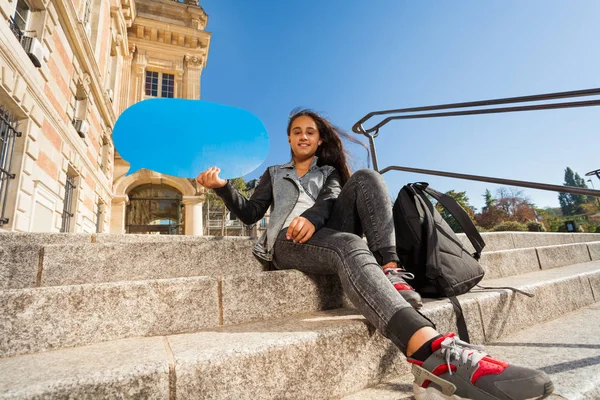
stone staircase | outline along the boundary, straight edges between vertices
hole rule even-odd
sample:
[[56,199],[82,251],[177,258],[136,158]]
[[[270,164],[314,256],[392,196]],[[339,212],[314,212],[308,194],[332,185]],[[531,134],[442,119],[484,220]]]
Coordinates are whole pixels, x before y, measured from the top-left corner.
[[[0,398],[317,399],[398,399],[411,398],[410,370],[402,355],[346,302],[336,277],[306,275],[297,271],[267,271],[250,255],[254,242],[245,238],[227,238],[92,234],[40,234],[0,233]],[[600,234],[522,233],[483,233],[487,245],[481,261],[486,271],[485,286],[511,286],[535,293],[534,299],[502,289],[471,292],[460,297],[473,342],[493,344],[488,348],[498,357],[544,369],[555,379],[557,398],[600,398],[600,379],[585,378],[584,369],[594,377],[600,374],[600,289]],[[435,321],[440,331],[455,330],[453,310],[448,300],[427,300],[423,313]]]

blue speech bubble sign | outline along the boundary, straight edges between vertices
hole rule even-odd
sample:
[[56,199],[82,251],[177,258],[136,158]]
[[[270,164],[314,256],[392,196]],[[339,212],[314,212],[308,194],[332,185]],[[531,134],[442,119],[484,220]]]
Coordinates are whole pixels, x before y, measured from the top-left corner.
[[243,176],[253,171],[265,160],[269,149],[269,138],[266,128],[259,118],[245,110],[220,104],[198,100],[176,99],[150,99],[136,103],[125,110],[116,122],[113,132],[114,145],[122,158],[131,164],[130,174],[143,167],[164,174],[186,178],[194,178],[201,172],[212,166],[218,166],[221,170],[220,177],[225,179]]

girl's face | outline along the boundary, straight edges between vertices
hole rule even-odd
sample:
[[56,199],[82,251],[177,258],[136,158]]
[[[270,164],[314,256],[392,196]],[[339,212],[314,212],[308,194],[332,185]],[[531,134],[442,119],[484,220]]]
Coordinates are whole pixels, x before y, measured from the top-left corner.
[[308,116],[299,116],[293,120],[288,138],[288,139],[294,158],[299,158],[304,159],[314,156],[319,146],[322,142],[319,131],[314,120]]

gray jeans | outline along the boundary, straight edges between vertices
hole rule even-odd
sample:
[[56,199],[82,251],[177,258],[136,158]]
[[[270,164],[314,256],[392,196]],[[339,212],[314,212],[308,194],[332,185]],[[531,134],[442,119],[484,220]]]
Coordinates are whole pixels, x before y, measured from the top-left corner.
[[[319,230],[304,244],[295,243],[285,237],[286,228],[281,231],[274,245],[274,261],[277,269],[294,269],[313,274],[338,274],[345,292],[356,307],[383,335],[389,338],[405,353],[408,341],[417,330],[426,326],[434,326],[431,322],[411,307],[397,291],[382,271],[380,264],[398,260],[395,254],[395,237],[390,198],[384,181],[381,175],[371,170],[360,170],[355,172],[344,186],[335,204],[332,214],[325,227]],[[367,239],[366,243],[362,238],[363,232]]]

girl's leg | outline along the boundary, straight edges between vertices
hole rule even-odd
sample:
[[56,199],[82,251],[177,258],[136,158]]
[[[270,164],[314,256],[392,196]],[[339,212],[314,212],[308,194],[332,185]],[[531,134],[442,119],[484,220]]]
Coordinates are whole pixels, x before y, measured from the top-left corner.
[[[337,273],[347,294],[367,319],[398,346],[405,355],[410,354],[408,361],[412,363],[415,380],[413,387],[416,399],[437,398],[449,398],[441,393],[447,390],[462,398],[483,399],[498,398],[525,399],[546,397],[553,389],[552,383],[545,373],[512,365],[492,358],[449,334],[441,336],[433,328],[433,324],[407,303],[390,285],[366,244],[359,236],[322,227],[307,243],[299,244],[285,239],[285,230],[281,232],[275,244],[275,261],[278,267],[284,269],[295,268],[306,272],[321,273]],[[473,375],[473,371],[477,371],[478,379],[464,379]]]
[[392,204],[385,182],[379,173],[368,169],[364,169],[355,172],[344,186],[336,202],[331,216],[325,227],[340,231],[354,233],[360,236],[365,235],[370,249],[380,265],[385,265],[390,262],[398,262],[399,260],[396,253],[394,227],[392,212]]
[[418,309],[424,306],[420,296],[404,279],[413,276],[403,271],[397,269],[399,260],[396,252],[394,226],[391,202],[386,185],[380,174],[372,170],[364,169],[354,173],[343,188],[336,201],[332,214],[325,227],[344,232],[351,232],[361,236],[365,234],[369,248],[377,261],[384,269],[385,274],[396,289],[412,306]]
[[394,288],[383,273],[380,266],[362,238],[352,233],[342,232],[327,228],[322,228],[314,234],[310,240],[303,244],[293,242],[285,238],[285,229],[280,233],[274,247],[274,262],[279,269],[297,269],[304,272],[322,274],[337,274],[340,278],[344,291],[359,310],[383,335],[389,338],[406,354],[408,343],[414,333],[424,327],[433,327],[432,323],[412,307]]
[[[415,397],[419,399],[432,398],[430,380],[437,380],[439,387],[456,388],[454,395],[464,398],[503,398],[520,399],[545,397],[554,390],[552,383],[545,373],[511,365],[502,361],[495,360],[448,334],[442,337],[428,320],[412,308],[403,308],[398,299],[402,299],[387,282],[381,280],[382,275],[377,269],[373,256],[367,257],[362,248],[360,256],[350,254],[344,259],[344,252],[358,247],[360,240],[345,248],[340,248],[342,269],[350,271],[344,288],[359,310],[406,354],[410,355],[409,360],[419,372],[415,372]],[[379,174],[368,169],[355,172],[344,187],[336,202],[333,214],[326,227],[334,229],[366,236],[369,248],[380,265],[397,260],[391,204],[385,184]],[[483,376],[476,381],[461,377],[472,375],[474,369]],[[448,351],[458,356],[451,361],[447,357]],[[464,357],[473,359],[471,363],[459,362]],[[356,285],[354,293],[345,288],[349,285]],[[454,374],[441,372],[443,367],[449,368]],[[407,291],[398,291],[404,296]],[[442,394],[438,391],[440,399]]]

